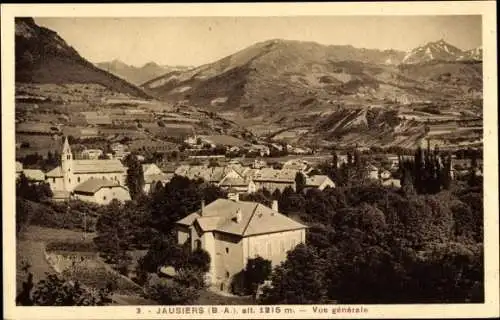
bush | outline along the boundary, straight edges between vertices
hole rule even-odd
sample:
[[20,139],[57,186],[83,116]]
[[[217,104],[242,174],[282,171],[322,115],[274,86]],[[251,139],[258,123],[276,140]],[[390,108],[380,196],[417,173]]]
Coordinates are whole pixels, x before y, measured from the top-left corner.
[[188,287],[184,285],[178,283],[174,281],[164,281],[164,280],[154,285],[147,289],[147,294],[150,299],[157,301],[162,304],[169,305],[188,305],[193,303],[199,296],[199,290],[193,287]]

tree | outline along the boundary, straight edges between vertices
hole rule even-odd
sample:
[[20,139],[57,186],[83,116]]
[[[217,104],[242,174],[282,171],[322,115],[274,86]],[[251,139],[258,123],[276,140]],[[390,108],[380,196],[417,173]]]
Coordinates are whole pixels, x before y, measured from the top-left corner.
[[187,263],[193,268],[201,271],[202,272],[208,272],[210,268],[210,263],[211,259],[209,253],[202,249],[195,249],[189,256],[187,260]]
[[125,210],[122,204],[115,200],[114,200],[107,206],[102,208],[96,227],[97,237],[93,239],[100,252],[108,262],[119,264],[124,259],[126,259],[126,250],[129,249],[132,238],[132,226]]
[[129,189],[130,194],[132,199],[136,199],[143,194],[144,180],[144,176],[143,169],[141,164],[135,155],[129,154],[125,159],[125,163],[128,168],[127,171],[126,184]]
[[271,274],[272,270],[272,266],[270,261],[259,256],[252,259],[248,259],[246,267],[244,271],[244,277],[245,287],[248,294],[256,295],[257,290],[259,285],[263,284],[265,280],[267,280]]
[[282,264],[275,268],[271,276],[271,285],[268,287],[264,287],[262,296],[260,302],[266,304],[303,304],[322,303],[326,301],[326,292],[323,261],[319,257],[317,253],[313,248],[300,244],[293,250],[288,253],[287,258]]
[[33,299],[34,305],[43,306],[102,306],[112,301],[108,298],[110,293],[107,289],[99,290],[90,290],[83,287],[78,281],[72,282],[67,281],[55,274],[49,274],[46,279],[40,281],[35,288],[33,294]]
[[295,177],[296,191],[298,193],[302,193],[306,186],[306,179],[305,175],[301,172],[297,172]]

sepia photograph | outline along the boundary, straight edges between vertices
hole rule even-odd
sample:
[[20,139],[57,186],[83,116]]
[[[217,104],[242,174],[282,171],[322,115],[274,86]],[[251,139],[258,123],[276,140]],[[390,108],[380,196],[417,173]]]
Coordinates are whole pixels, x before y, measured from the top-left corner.
[[[341,316],[367,317],[373,305],[442,304],[481,305],[498,298],[498,253],[485,268],[487,217],[498,227],[497,138],[485,124],[487,118],[496,127],[496,91],[486,100],[483,51],[496,44],[484,42],[487,30],[482,14],[373,14],[257,15],[223,15],[135,16],[80,16],[67,9],[65,14],[19,14],[12,17],[11,100],[2,103],[2,118],[9,116],[13,136],[3,143],[12,144],[11,153],[2,152],[4,162],[12,162],[12,170],[3,169],[3,190],[10,189],[12,238],[4,246],[12,247],[12,271],[13,296],[3,300],[28,313],[35,307],[134,306],[127,317],[310,317]],[[497,288],[489,300],[486,295],[488,278]],[[496,205],[487,210],[485,195]],[[490,243],[488,249],[498,250],[498,243]],[[489,233],[498,242],[498,230]],[[496,50],[489,54],[495,64]]]

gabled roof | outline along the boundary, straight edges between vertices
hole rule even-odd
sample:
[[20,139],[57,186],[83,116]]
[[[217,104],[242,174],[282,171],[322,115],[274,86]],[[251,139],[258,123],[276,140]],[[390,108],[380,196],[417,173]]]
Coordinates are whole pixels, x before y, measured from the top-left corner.
[[89,179],[82,183],[77,186],[74,190],[75,193],[90,193],[94,194],[102,188],[109,188],[118,187],[123,188],[123,186],[122,186],[117,183],[107,179]]
[[[275,211],[259,203],[242,201],[234,201],[226,199],[218,199],[205,207],[202,214],[200,210],[189,215],[176,223],[185,226],[190,226],[197,223],[204,232],[211,231],[216,231],[233,234],[244,237],[248,236],[292,230],[307,228],[308,227]],[[235,217],[239,209],[241,213],[241,219],[239,223]]]
[[63,177],[63,175],[62,170],[60,166],[59,166],[55,168],[46,173],[46,177],[51,178],[59,177]]
[[240,176],[234,177],[225,176],[227,177],[223,178],[219,185],[222,186],[228,187],[235,186],[247,186],[249,183],[250,182],[246,180]]
[[271,168],[263,168],[257,172],[253,177],[253,181],[260,181],[283,182],[295,182],[295,178],[298,171],[297,170],[283,169],[280,170]]
[[308,177],[306,181],[306,186],[313,186],[318,187],[322,185],[325,181],[330,181],[333,183],[329,177],[325,175],[313,175],[315,176]]
[[175,170],[175,174],[186,177],[190,179],[195,180],[201,178],[208,182],[219,182],[230,173],[233,169],[229,167],[209,167],[201,165],[199,166],[194,166],[184,165],[179,167]]

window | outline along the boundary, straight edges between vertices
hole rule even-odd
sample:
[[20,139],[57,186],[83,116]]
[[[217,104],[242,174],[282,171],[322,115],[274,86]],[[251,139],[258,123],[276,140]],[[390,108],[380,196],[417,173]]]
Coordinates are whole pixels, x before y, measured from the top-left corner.
[[224,249],[226,250],[226,254],[230,253],[229,252],[229,248],[227,247]]
[[55,183],[56,182],[56,178],[53,178],[53,183]]
[[77,182],[80,182],[81,180],[81,178],[79,176],[77,179]]
[[281,253],[284,253],[285,249],[285,247],[284,240],[280,240],[280,249]]
[[71,179],[70,178],[68,179],[69,183],[71,183]]
[[230,276],[230,274],[227,270],[226,272],[226,278],[229,278]]
[[67,160],[70,160],[70,156],[71,157],[68,153],[67,158]]
[[106,200],[106,196],[103,196],[103,200]]

